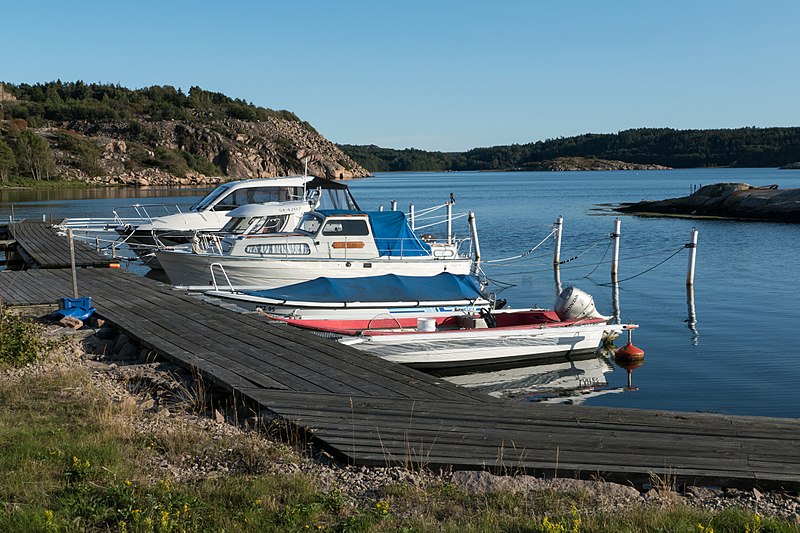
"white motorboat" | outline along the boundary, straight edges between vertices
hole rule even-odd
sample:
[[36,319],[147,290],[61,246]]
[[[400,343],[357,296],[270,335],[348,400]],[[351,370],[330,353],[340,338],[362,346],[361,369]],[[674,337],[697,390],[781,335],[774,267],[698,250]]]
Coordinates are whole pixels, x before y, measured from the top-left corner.
[[240,291],[220,290],[206,291],[206,295],[247,310],[260,312],[273,316],[305,320],[323,320],[326,325],[334,327],[348,327],[348,320],[368,320],[372,327],[415,327],[418,318],[460,315],[478,312],[483,308],[493,307],[494,302],[483,295],[483,287],[477,276],[453,274],[449,272],[443,272],[434,276],[426,277],[389,275],[354,278],[320,278],[287,286],[263,290],[244,290]]
[[384,359],[420,369],[442,369],[518,363],[546,356],[594,353],[606,340],[614,340],[621,332],[638,328],[633,324],[608,324],[608,318],[599,314],[595,309],[591,296],[573,287],[569,287],[560,294],[554,309],[496,310],[483,309],[477,314],[460,314],[418,319],[417,328],[408,328],[390,320],[348,320],[335,323],[325,320],[282,318],[277,319],[296,326],[335,336],[339,342],[367,351]]
[[273,208],[273,212],[259,231],[279,232],[294,229],[304,213],[319,207],[334,209],[359,209],[346,184],[310,176],[287,176],[283,177],[250,179],[223,183],[186,211],[176,206],[171,210],[162,204],[138,204],[114,210],[114,216],[120,222],[114,229],[138,255],[143,256],[152,252],[155,248],[187,243],[199,232],[219,232],[231,220],[227,215],[236,208],[250,204],[267,204]]
[[307,212],[294,232],[264,234],[248,230],[244,234],[224,236],[205,247],[188,245],[155,250],[156,257],[173,285],[194,290],[209,290],[221,287],[233,290],[281,287],[321,277],[340,278],[361,278],[393,274],[403,276],[432,276],[444,272],[466,275],[477,271],[479,255],[473,214],[469,214],[471,238],[459,239],[450,234],[442,241],[418,237],[409,225],[404,213],[397,211],[368,212],[340,209]]

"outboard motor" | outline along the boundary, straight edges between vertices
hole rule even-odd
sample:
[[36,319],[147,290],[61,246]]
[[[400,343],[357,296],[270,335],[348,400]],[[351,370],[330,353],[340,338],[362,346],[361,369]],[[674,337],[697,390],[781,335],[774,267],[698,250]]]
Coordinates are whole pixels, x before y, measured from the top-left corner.
[[589,318],[601,318],[606,319],[611,318],[600,314],[595,307],[592,296],[585,292],[575,287],[570,286],[561,291],[553,308],[561,320],[577,320]]

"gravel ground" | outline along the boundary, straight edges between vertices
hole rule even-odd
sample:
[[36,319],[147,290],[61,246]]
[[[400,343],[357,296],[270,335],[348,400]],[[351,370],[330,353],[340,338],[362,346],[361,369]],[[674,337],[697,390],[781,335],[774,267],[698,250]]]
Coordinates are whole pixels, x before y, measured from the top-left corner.
[[766,516],[775,516],[800,524],[800,498],[797,494],[702,487],[689,487],[680,493],[658,486],[642,492],[633,487],[612,483],[559,478],[547,480],[524,475],[498,476],[485,472],[431,472],[423,469],[411,471],[400,467],[380,468],[354,467],[341,463],[325,452],[299,444],[293,447],[271,436],[277,426],[266,418],[245,412],[243,407],[212,408],[208,405],[228,405],[229,399],[202,388],[202,383],[185,370],[157,358],[109,328],[76,330],[58,325],[47,325],[44,337],[68,339],[45,360],[22,368],[3,372],[3,379],[42,375],[58,368],[84,367],[90,371],[93,386],[112,401],[128,409],[131,414],[127,419],[134,432],[148,436],[190,431],[206,440],[209,445],[178,457],[162,453],[157,455],[152,468],[154,479],[168,475],[179,481],[226,475],[232,472],[295,474],[304,474],[315,480],[321,491],[339,490],[344,497],[354,502],[377,500],[389,484],[406,483],[422,489],[449,482],[468,492],[507,491],[516,493],[546,489],[581,493],[594,509],[616,512],[644,504],[667,505],[685,504],[716,512],[731,507],[737,507]]

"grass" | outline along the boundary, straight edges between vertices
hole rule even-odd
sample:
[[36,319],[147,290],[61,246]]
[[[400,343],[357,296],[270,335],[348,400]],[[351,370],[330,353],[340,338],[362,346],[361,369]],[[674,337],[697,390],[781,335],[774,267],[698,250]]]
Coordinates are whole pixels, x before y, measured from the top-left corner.
[[15,188],[46,189],[50,188],[54,189],[59,188],[85,188],[97,186],[97,185],[85,181],[77,180],[56,179],[48,180],[37,180],[30,178],[14,176],[4,181],[0,181],[0,187]]
[[[523,493],[498,492],[473,495],[442,481],[426,488],[400,482],[354,497],[350,487],[323,482],[317,469],[306,472],[299,465],[308,463],[296,452],[257,433],[238,430],[220,433],[207,431],[202,424],[172,414],[167,420],[143,411],[132,401],[113,402],[85,365],[57,365],[45,371],[3,371],[0,383],[0,531],[66,531],[163,532],[196,531],[452,531],[456,532],[501,531],[558,533],[628,531],[722,532],[727,531],[800,531],[796,525],[737,509],[713,513],[673,502],[630,506],[622,513],[610,502],[598,502],[596,496],[577,490],[560,492],[542,488]],[[196,464],[207,469],[195,476],[180,476],[176,472],[191,472]],[[275,468],[293,462],[296,468]]]

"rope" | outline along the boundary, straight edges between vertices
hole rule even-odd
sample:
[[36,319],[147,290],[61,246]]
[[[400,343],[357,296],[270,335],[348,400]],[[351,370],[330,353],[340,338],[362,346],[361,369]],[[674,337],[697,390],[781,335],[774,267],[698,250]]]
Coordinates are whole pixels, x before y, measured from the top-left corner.
[[519,255],[501,259],[491,260],[485,261],[485,263],[497,263],[510,261],[523,258],[529,255],[533,252],[545,242],[552,236],[553,236],[556,231],[555,229],[535,246],[527,251]]
[[584,278],[588,278],[599,268],[606,256],[610,248],[613,241],[609,241],[608,245],[603,255],[598,263],[591,272],[584,276]]
[[624,279],[609,283],[600,283],[599,286],[609,286],[633,279],[646,273],[653,270],[675,256],[688,246],[684,245],[665,259],[653,266],[637,274]]

